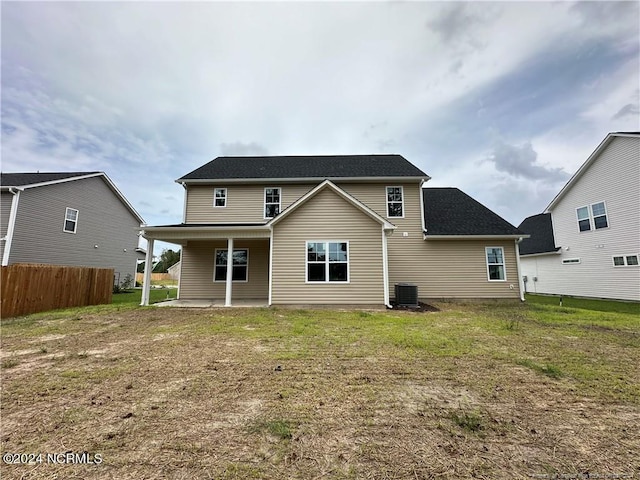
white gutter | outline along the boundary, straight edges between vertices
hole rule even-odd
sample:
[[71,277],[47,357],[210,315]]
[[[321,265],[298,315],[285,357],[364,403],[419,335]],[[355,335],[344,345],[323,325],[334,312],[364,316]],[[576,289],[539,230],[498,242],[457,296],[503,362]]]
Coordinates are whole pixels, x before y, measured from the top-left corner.
[[490,239],[494,240],[507,239],[520,239],[529,238],[530,235],[467,235],[429,235],[423,234],[423,239],[426,240],[486,240]]
[[523,303],[525,301],[524,292],[524,282],[523,278],[521,274],[521,268],[519,248],[519,244],[523,241],[523,237],[515,240],[515,246],[516,260],[518,280],[520,291],[520,298]]
[[[387,231],[384,227],[381,229],[382,233],[382,243],[383,265],[383,277],[384,299],[384,303],[389,309],[393,308],[390,303],[389,296],[389,284],[388,261],[387,236]],[[394,230],[390,230],[391,234]]]
[[9,262],[10,254],[17,216],[19,197],[20,199],[20,192],[24,190],[21,188],[11,187],[7,190],[12,194],[13,194],[9,219],[7,233],[4,239],[5,243],[3,253],[1,264],[3,266],[7,266]]
[[195,184],[222,185],[226,184],[273,183],[301,183],[305,184],[320,183],[326,180],[341,183],[369,183],[373,182],[378,183],[385,183],[389,182],[406,183],[420,180],[421,181],[429,180],[432,177],[426,176],[404,176],[382,177],[302,177],[282,178],[278,177],[270,178],[230,178],[185,179],[183,178],[175,180],[176,183],[185,184]]
[[563,252],[561,252],[561,247],[558,247],[558,249],[554,251],[550,252],[544,252],[532,254],[521,254],[521,257],[525,257],[526,258],[542,256],[555,255],[559,255]]

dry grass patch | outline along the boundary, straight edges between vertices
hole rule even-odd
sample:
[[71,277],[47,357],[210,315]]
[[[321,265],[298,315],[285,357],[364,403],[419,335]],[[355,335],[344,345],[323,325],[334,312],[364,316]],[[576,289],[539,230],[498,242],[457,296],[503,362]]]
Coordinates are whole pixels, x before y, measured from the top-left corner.
[[579,475],[588,472],[604,475],[640,475],[637,453],[640,449],[640,378],[637,367],[640,350],[640,330],[635,316],[541,306],[440,304],[434,313],[256,309],[84,309],[12,320],[2,324],[3,362],[16,358],[17,365],[2,366],[2,452],[85,452],[103,454],[101,465],[3,465],[3,478],[171,479],[254,478],[530,478],[534,475]]

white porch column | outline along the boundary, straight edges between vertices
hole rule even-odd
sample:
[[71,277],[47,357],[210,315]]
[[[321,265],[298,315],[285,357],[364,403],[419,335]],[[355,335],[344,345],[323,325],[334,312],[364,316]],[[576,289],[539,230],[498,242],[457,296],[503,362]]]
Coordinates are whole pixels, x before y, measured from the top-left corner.
[[233,266],[233,258],[234,238],[228,238],[227,255],[227,261],[226,284],[225,307],[230,307],[232,299],[232,288]]
[[154,239],[148,239],[145,263],[143,282],[141,301],[140,306],[149,306],[149,294],[151,282],[151,275],[153,268],[153,257]]

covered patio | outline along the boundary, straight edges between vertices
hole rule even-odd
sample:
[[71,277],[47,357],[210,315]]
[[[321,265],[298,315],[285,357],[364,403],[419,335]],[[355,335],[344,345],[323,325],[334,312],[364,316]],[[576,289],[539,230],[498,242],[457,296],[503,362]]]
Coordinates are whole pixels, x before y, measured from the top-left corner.
[[[164,302],[169,306],[225,306],[267,306],[271,304],[269,268],[271,256],[271,248],[272,228],[264,223],[253,224],[185,224],[145,227],[141,234],[148,242],[143,283],[141,305],[148,306],[154,244],[156,240],[182,245],[181,272],[176,303]],[[228,257],[231,261],[231,268],[227,268]],[[234,297],[234,286],[238,290]],[[234,252],[229,257],[228,252]]]

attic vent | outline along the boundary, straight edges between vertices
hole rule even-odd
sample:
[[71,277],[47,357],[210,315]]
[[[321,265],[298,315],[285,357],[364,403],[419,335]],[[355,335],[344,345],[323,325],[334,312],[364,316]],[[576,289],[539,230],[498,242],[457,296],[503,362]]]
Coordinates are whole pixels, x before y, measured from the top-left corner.
[[418,289],[417,285],[413,284],[403,283],[395,284],[395,299],[398,306],[418,307]]

